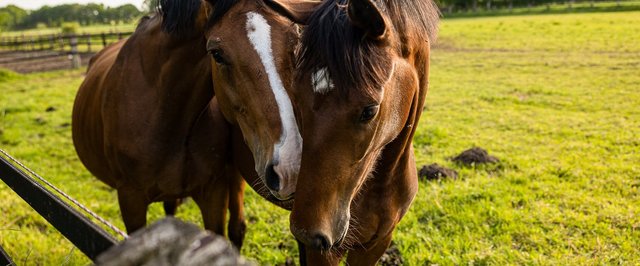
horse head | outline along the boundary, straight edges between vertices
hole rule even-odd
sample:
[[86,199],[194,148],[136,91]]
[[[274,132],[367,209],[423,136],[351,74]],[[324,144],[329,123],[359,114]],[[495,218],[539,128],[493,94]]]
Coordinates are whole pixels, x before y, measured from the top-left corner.
[[[298,240],[315,249],[326,250],[341,244],[346,237],[352,222],[352,204],[362,191],[379,189],[368,182],[376,173],[376,166],[381,164],[381,155],[388,152],[394,156],[385,157],[384,168],[407,167],[395,161],[412,159],[411,139],[423,105],[427,82],[429,42],[435,27],[411,17],[426,11],[431,18],[438,13],[415,6],[418,1],[328,0],[317,4],[310,13],[308,3],[285,0],[273,0],[280,13],[300,23],[307,24],[304,29],[297,61],[296,76],[296,98],[302,135],[304,143],[294,205],[290,218],[291,230]],[[385,201],[385,193],[394,194],[393,177],[376,177],[376,184],[389,182],[388,191],[381,191],[379,201]],[[403,213],[391,220],[397,222]]]
[[295,59],[294,50],[299,40],[299,33],[294,23],[268,8],[259,0],[207,0],[212,11],[209,17],[209,26],[206,36],[207,42],[206,49],[211,55],[214,89],[222,112],[229,122],[239,127],[246,143],[253,154],[255,170],[262,181],[274,196],[281,200],[291,199],[295,191],[296,180],[300,165],[302,146],[302,140],[294,112],[294,105],[291,100]]

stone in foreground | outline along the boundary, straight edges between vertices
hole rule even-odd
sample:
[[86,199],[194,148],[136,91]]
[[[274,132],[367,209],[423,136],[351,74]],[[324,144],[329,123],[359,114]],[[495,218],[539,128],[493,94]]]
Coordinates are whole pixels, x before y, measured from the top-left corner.
[[95,265],[157,265],[161,266],[166,265],[251,265],[238,255],[238,251],[223,237],[201,230],[198,226],[180,221],[170,216],[148,227],[137,231],[124,241],[101,254],[95,261]]

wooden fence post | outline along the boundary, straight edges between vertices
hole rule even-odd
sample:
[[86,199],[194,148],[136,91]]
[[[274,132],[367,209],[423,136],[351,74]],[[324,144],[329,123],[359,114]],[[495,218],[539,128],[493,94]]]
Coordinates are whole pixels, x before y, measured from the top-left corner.
[[63,34],[59,34],[59,35],[60,51],[63,52],[65,51],[64,44],[64,36]]
[[21,38],[22,39],[21,42],[21,50],[26,51],[28,46],[24,33],[22,33]]
[[49,40],[49,46],[50,50],[54,50],[54,36],[52,33],[51,36],[50,34],[48,38]]
[[70,36],[71,54],[72,68],[79,68],[81,65],[81,61],[80,56],[78,52],[78,38],[74,33]]
[[91,34],[85,34],[87,43],[87,52],[91,52]]
[[39,51],[40,50],[45,50],[44,45],[44,37],[42,36],[38,36]]
[[103,32],[102,34],[101,32],[101,36],[103,47],[103,48],[107,46],[106,34]]

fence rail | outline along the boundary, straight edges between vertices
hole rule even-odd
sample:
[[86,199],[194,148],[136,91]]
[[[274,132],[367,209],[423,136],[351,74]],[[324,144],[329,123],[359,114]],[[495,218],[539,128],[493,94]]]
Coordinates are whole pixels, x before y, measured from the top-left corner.
[[0,265],[15,265],[10,256],[6,253],[2,247],[1,245],[0,248]]
[[[103,229],[96,225],[65,202],[47,190],[39,183],[35,181],[22,171],[17,168],[1,155],[0,157],[0,178],[17,194],[70,241],[90,259],[95,260],[98,255],[117,243],[116,239]],[[3,250],[0,255],[0,262],[4,265],[12,259],[8,256]]]
[[28,36],[0,37],[0,50],[11,51],[55,51],[71,53],[75,48],[80,52],[92,52],[97,51],[111,43],[130,36],[133,32],[104,32],[106,33],[88,34],[56,34]]

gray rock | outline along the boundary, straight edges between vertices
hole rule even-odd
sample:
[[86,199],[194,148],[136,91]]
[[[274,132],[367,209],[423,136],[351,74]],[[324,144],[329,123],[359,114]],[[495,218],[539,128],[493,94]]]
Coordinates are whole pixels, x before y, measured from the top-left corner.
[[252,265],[239,256],[238,251],[223,237],[202,230],[197,226],[171,217],[167,217],[146,228],[137,231],[124,241],[101,254],[95,261],[95,265],[103,266],[142,265],[156,265],[161,266],[168,265]]

